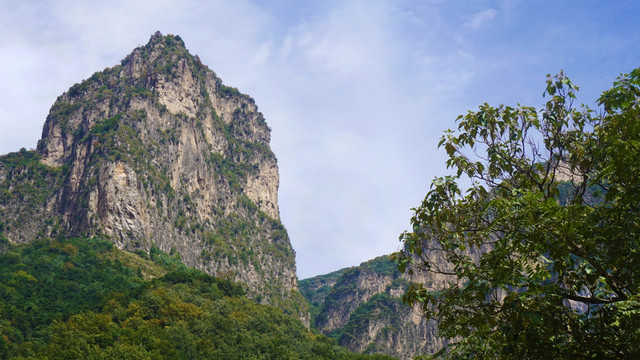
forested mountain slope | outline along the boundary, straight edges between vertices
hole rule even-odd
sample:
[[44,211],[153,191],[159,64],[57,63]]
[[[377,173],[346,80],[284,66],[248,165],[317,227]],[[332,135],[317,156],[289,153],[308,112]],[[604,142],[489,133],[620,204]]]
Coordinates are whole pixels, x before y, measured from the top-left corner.
[[275,307],[257,304],[246,298],[241,285],[225,278],[211,276],[182,264],[177,254],[169,255],[154,247],[147,253],[134,254],[118,250],[111,241],[100,238],[81,238],[33,241],[27,244],[11,245],[0,231],[0,241],[3,252],[0,257],[0,358],[25,359],[348,359],[386,359],[382,356],[372,357],[350,353],[330,339],[311,332],[296,318]]

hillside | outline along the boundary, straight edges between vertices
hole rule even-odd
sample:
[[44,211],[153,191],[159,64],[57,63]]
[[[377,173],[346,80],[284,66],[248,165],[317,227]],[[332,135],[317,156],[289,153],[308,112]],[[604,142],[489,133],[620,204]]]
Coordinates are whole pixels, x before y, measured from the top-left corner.
[[181,264],[178,254],[168,255],[154,246],[150,253],[133,254],[119,250],[110,241],[99,238],[82,238],[33,241],[27,244],[11,245],[0,231],[0,241],[3,251],[0,260],[0,358],[31,359],[326,359],[389,359],[381,356],[373,357],[349,353],[330,339],[311,332],[296,318],[275,307],[257,304],[246,298],[241,285],[225,278],[213,277]]
[[408,359],[416,355],[435,353],[447,343],[437,335],[437,327],[434,321],[427,322],[419,308],[412,308],[403,304],[401,299],[410,281],[420,281],[399,272],[395,263],[389,256],[381,256],[355,267],[340,270],[336,272],[307,279],[300,280],[301,292],[311,304],[312,312],[312,322],[319,331],[337,340],[339,344],[355,352],[388,354],[403,359]]

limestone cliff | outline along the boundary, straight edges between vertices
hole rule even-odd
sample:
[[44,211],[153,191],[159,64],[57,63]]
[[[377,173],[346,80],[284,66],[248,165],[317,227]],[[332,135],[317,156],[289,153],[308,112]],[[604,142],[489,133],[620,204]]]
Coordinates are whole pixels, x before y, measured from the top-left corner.
[[445,340],[437,336],[437,324],[433,321],[426,321],[419,307],[412,308],[402,303],[401,297],[410,281],[428,284],[437,281],[446,281],[446,279],[437,279],[430,275],[414,275],[410,277],[398,271],[395,263],[387,256],[382,256],[352,268],[344,269],[332,274],[301,280],[300,287],[313,308],[318,307],[312,320],[320,331],[337,339],[339,344],[355,352],[376,353],[383,353],[403,359],[409,359],[416,355],[434,353],[446,344]]
[[[280,221],[277,197],[279,178],[276,158],[270,148],[270,130],[253,100],[236,89],[224,85],[214,72],[189,53],[179,36],[162,36],[158,31],[145,46],[138,47],[118,65],[104,70],[73,86],[55,101],[46,120],[36,152],[23,151],[2,157],[0,163],[0,216],[5,235],[13,242],[30,241],[39,236],[107,235],[119,248],[131,251],[149,251],[153,245],[166,252],[178,252],[186,264],[213,274],[224,274],[244,283],[250,295],[261,301],[280,305],[287,301],[299,304],[294,254],[286,231]],[[305,312],[298,307],[291,311]]]

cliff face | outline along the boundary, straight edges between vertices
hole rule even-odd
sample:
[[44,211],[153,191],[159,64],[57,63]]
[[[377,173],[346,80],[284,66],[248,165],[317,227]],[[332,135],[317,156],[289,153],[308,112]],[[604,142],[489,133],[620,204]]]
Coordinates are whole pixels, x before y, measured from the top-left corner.
[[355,352],[376,353],[383,353],[403,359],[409,359],[416,355],[434,353],[446,344],[445,340],[437,336],[437,324],[433,321],[426,321],[419,306],[412,308],[403,304],[401,298],[410,281],[431,284],[435,281],[446,281],[446,278],[437,279],[430,275],[414,275],[410,277],[398,271],[395,263],[387,256],[382,256],[352,268],[344,269],[332,274],[301,280],[300,284],[303,294],[310,302],[313,310],[314,305],[318,308],[313,319],[315,325],[320,331],[337,339],[339,344]]
[[166,252],[178,252],[186,264],[213,274],[224,274],[244,283],[250,295],[264,302],[278,303],[294,297],[294,303],[301,303],[294,293],[297,288],[294,253],[286,231],[280,221],[277,199],[279,179],[276,159],[269,146],[270,130],[253,100],[236,89],[224,86],[216,74],[188,52],[179,36],[166,36],[156,33],[146,45],[136,49],[118,65],[104,70],[73,86],[54,103],[46,120],[36,153],[25,151],[4,156],[0,162],[0,211],[5,235],[13,242],[29,241],[39,236],[106,234],[119,248],[131,251],[149,251],[153,245]]

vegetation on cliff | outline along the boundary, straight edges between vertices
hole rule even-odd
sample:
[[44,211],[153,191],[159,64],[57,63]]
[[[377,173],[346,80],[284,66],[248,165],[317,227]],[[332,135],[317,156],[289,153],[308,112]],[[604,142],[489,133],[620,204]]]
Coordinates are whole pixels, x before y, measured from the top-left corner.
[[421,313],[414,313],[419,309],[413,309],[403,304],[401,296],[407,288],[409,283],[406,278],[399,272],[395,263],[389,256],[381,256],[351,268],[347,268],[328,274],[300,280],[299,285],[302,293],[311,304],[312,314],[311,323],[320,331],[352,351],[373,354],[381,353],[405,359],[427,352],[434,352],[442,347],[441,341],[431,336],[435,333],[434,325],[421,318]]
[[[541,358],[551,355],[557,359],[607,359],[638,358],[640,351],[640,171],[640,68],[620,77],[599,99],[600,110],[574,106],[576,86],[563,74],[548,78],[545,92],[550,98],[543,108],[481,105],[478,110],[459,117],[458,131],[447,131],[440,143],[450,156],[446,164],[458,174],[435,179],[430,190],[412,218],[413,231],[402,235],[405,251],[397,254],[400,270],[434,273],[449,277],[449,281],[435,286],[414,283],[403,299],[410,304],[420,304],[428,317],[438,319],[440,335],[456,341],[433,357],[452,359],[468,358],[487,359]],[[466,191],[458,184],[463,174],[472,180]]]
[[304,279],[299,281],[299,287],[301,293],[309,304],[310,308],[311,321],[311,325],[315,327],[315,320],[321,311],[326,298],[332,291],[333,287],[344,272],[349,270],[345,268],[328,274],[316,276],[312,278]]

